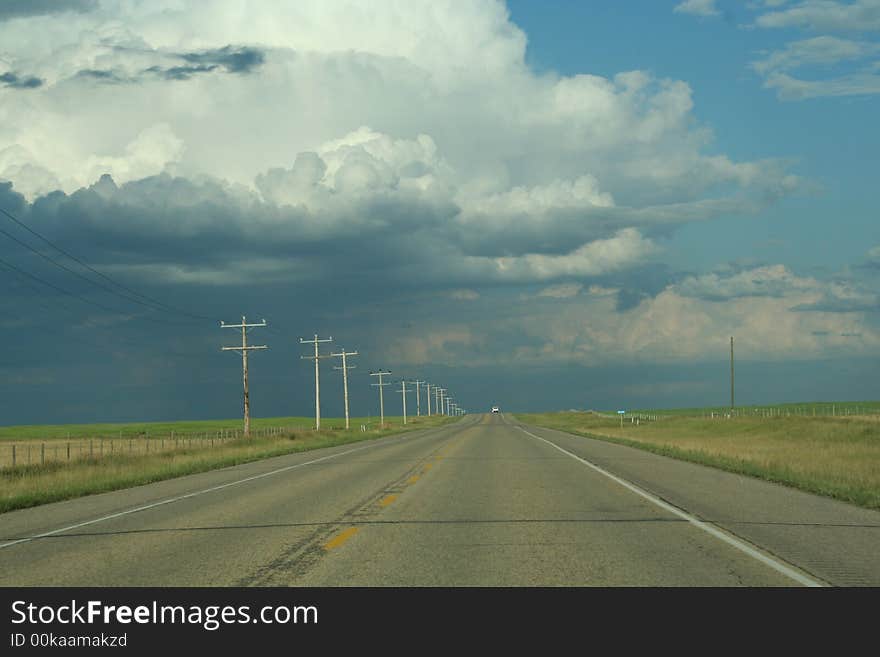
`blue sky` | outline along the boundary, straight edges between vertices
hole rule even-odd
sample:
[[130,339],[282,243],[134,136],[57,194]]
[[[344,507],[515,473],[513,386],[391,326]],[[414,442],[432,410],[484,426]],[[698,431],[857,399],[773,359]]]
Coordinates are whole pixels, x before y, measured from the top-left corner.
[[[0,363],[3,423],[235,417],[240,411],[240,363],[218,348],[230,338],[218,322],[266,318],[270,328],[253,332],[272,349],[252,360],[252,406],[256,416],[312,413],[312,379],[298,340],[318,332],[361,354],[352,382],[353,414],[376,413],[368,372],[377,367],[458,389],[463,406],[480,410],[495,403],[524,410],[711,405],[727,400],[727,340],[736,335],[741,403],[880,397],[879,237],[874,198],[880,134],[876,127],[880,89],[880,0],[803,0],[592,2],[268,2],[66,0],[53,3],[6,2],[0,11],[0,207],[31,230],[0,215],[0,283],[6,356]],[[341,414],[341,380],[328,366],[321,391],[325,414]]]

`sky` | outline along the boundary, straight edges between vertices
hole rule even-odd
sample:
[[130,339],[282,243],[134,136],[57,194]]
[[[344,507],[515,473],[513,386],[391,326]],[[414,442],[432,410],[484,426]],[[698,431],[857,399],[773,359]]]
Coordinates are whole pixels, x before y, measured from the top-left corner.
[[[445,1],[5,0],[0,2],[0,321],[0,424],[231,418],[241,414],[241,358],[222,349],[241,337],[219,323],[268,323],[249,332],[250,343],[269,345],[249,359],[252,416],[312,415],[315,374],[302,339],[333,337],[321,351],[358,350],[350,376],[353,416],[379,413],[372,369],[442,385],[468,410],[624,409],[728,404],[730,336],[734,336],[738,404],[880,398],[880,232],[874,198],[880,148],[880,0]],[[323,415],[342,415],[342,376],[330,357],[320,360]],[[401,395],[386,387],[386,413],[400,413]]]

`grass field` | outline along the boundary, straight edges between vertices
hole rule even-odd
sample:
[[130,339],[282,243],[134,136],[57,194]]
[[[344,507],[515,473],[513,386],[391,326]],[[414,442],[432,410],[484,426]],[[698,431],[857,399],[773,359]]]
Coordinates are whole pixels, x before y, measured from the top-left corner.
[[[739,406],[734,409],[733,415],[737,417],[785,417],[792,416],[815,417],[825,416],[838,417],[844,417],[856,415],[875,415],[880,414],[880,401],[817,401],[767,405],[753,405]],[[715,407],[627,410],[629,414],[635,414],[661,416],[699,416],[724,415],[730,413],[730,406],[717,406]],[[616,409],[605,412],[612,414],[616,413]]]
[[[632,446],[665,455],[757,477],[871,508],[880,509],[880,415],[855,415],[833,416],[802,414],[764,416],[755,414],[729,418],[720,415],[706,417],[702,409],[692,409],[690,413],[680,410],[664,415],[662,411],[643,411],[644,415],[661,418],[656,421],[632,423],[628,416],[622,426],[618,417],[590,412],[567,412],[515,415],[522,422]],[[866,407],[866,402],[852,405]]]
[[[155,437],[155,427],[199,425],[191,434],[198,436],[205,432],[205,425],[211,427],[206,433],[223,432],[222,423],[186,423],[150,424],[150,438],[122,438],[120,444],[125,445],[131,440],[152,445],[152,450],[127,453],[123,450],[110,451],[105,448],[102,452],[93,451],[68,461],[63,459],[26,463],[22,460],[14,467],[0,467],[0,513],[16,509],[133,486],[285,454],[378,438],[408,431],[439,426],[455,419],[445,416],[408,418],[408,424],[404,426],[401,418],[387,417],[385,428],[379,428],[375,421],[366,432],[359,429],[364,419],[352,419],[352,431],[341,430],[335,426],[344,426],[344,420],[322,419],[322,428],[319,432],[311,428],[313,420],[307,418],[306,427],[277,429],[299,418],[277,418],[264,420],[261,429],[266,435],[254,435],[250,438],[222,438],[189,440],[181,438],[176,443],[165,437]],[[16,444],[21,451],[26,446],[46,446],[50,455],[55,447],[67,443],[67,432],[71,431],[71,437],[87,435],[138,435],[131,425],[108,425],[114,428],[104,433],[107,425],[70,425],[62,427],[29,427],[28,432],[20,433],[9,427],[8,445],[0,444],[0,449]],[[10,437],[23,435],[38,436],[29,440]]]
[[[242,418],[224,420],[124,423],[0,426],[0,442],[8,441],[119,438],[154,438],[178,436],[182,437],[239,436],[242,431]],[[314,417],[276,417],[272,418],[251,418],[251,432],[258,435],[272,429],[297,430],[313,428]],[[356,429],[363,423],[372,427],[378,424],[378,417],[365,418],[351,418],[351,427]],[[322,418],[322,428],[344,428],[344,418]],[[386,422],[399,423],[403,419],[399,417],[386,417]]]

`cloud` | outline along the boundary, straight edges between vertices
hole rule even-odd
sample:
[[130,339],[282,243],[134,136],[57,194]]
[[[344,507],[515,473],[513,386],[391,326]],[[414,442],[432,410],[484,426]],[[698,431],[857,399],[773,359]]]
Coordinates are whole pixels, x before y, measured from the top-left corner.
[[[5,93],[8,120],[0,123],[0,181],[0,202],[54,240],[132,286],[186,299],[186,306],[215,308],[307,297],[315,317],[377,312],[378,304],[420,294],[433,301],[406,308],[420,337],[404,343],[412,359],[492,358],[480,331],[442,323],[445,310],[478,316],[501,296],[515,308],[523,288],[554,300],[553,307],[576,304],[630,319],[648,307],[696,309],[713,281],[693,281],[690,288],[674,288],[673,274],[656,264],[664,241],[682,225],[753,213],[800,189],[792,162],[776,158],[741,160],[721,152],[695,110],[693,89],[685,82],[637,70],[612,75],[535,73],[525,63],[526,38],[499,1],[415,3],[300,2],[279,7],[253,3],[244,22],[238,3],[207,0],[196,4],[157,0],[149,3],[100,3],[88,12],[32,16],[0,23],[0,36],[11,70],[32,72],[45,82],[27,93]],[[506,344],[522,350],[549,349],[514,317],[500,327]],[[604,346],[623,327],[610,319],[594,339]],[[569,309],[569,319],[581,325],[593,319]],[[714,287],[731,289],[746,282],[714,281]],[[651,345],[641,345],[638,357],[650,357]],[[818,302],[818,293],[792,303]]]
[[4,0],[0,7],[0,21],[8,20],[14,18],[42,15],[72,11],[83,12],[93,9],[97,4],[96,0]]
[[803,67],[820,67],[824,70],[832,69],[840,63],[860,61],[880,53],[880,44],[867,41],[856,41],[825,36],[788,43],[784,49],[772,52],[764,59],[752,62],[751,67],[765,78],[764,87],[776,89],[780,100],[798,100],[826,96],[839,96],[872,94],[880,92],[880,76],[876,72],[876,66],[862,66],[861,70],[825,79],[805,80],[793,77],[786,72]]
[[35,89],[43,85],[43,80],[37,77],[31,76],[20,77],[19,75],[11,72],[0,74],[0,84],[6,87],[16,89]]
[[854,0],[851,4],[829,0],[808,0],[782,10],[767,13],[760,16],[755,21],[758,26],[766,28],[784,28],[799,27],[813,30],[834,31],[872,31],[880,29],[880,0]]
[[538,297],[546,297],[559,299],[577,296],[583,288],[583,285],[578,283],[568,283],[548,287],[541,290],[535,295]]
[[880,75],[866,71],[833,79],[813,81],[799,79],[783,73],[776,73],[768,76],[764,83],[764,87],[777,90],[778,97],[782,100],[803,100],[821,97],[837,97],[859,95],[871,95],[880,93]]
[[792,69],[808,65],[821,65],[828,66],[844,61],[859,60],[880,53],[880,44],[867,41],[857,41],[828,36],[821,36],[813,38],[788,43],[783,50],[771,52],[765,59],[751,63],[752,68],[762,74]]
[[773,265],[738,271],[715,272],[689,277],[675,284],[673,288],[679,295],[711,301],[722,301],[745,297],[767,297],[782,298],[794,292],[807,292],[814,291],[818,284],[815,280],[795,276],[783,265]]
[[674,12],[703,16],[715,16],[721,14],[715,5],[715,0],[685,0],[674,7]]
[[448,293],[449,297],[456,300],[472,301],[476,300],[480,298],[480,294],[474,290],[466,289],[459,289],[457,290],[453,290]]

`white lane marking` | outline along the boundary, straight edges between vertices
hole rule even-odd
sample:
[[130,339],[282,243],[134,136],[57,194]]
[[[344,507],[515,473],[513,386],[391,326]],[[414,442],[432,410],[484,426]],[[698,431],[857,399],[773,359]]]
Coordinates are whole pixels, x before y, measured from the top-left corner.
[[397,439],[392,441],[375,443],[333,454],[309,461],[285,467],[205,489],[119,512],[40,534],[19,539],[0,544],[0,550],[19,544],[46,537],[109,520],[201,495],[287,471],[381,445],[401,440]]
[[691,515],[627,481],[580,457],[550,441],[534,434],[521,427],[517,427],[526,434],[550,445],[558,450],[598,472],[663,509],[685,520],[692,525],[721,540],[784,575],[805,586],[812,587],[823,587],[823,583],[806,576],[782,563],[758,551],[742,541]]

